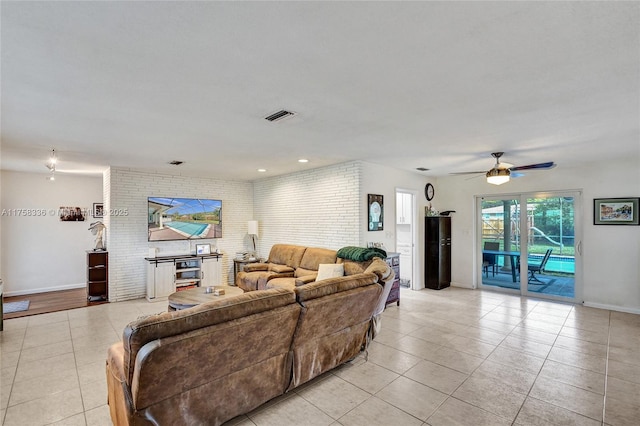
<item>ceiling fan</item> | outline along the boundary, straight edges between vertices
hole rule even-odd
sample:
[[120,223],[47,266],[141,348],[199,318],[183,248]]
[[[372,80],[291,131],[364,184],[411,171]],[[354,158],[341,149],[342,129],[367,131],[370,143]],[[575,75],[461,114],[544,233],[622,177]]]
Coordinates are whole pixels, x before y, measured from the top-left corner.
[[539,163],[515,167],[511,164],[507,163],[501,163],[500,159],[505,152],[495,152],[491,154],[496,160],[494,167],[485,173],[484,171],[452,173],[450,174],[486,174],[487,182],[496,185],[500,185],[509,181],[511,177],[518,177],[523,175],[519,173],[511,173],[527,170],[549,170],[557,165],[553,162]]

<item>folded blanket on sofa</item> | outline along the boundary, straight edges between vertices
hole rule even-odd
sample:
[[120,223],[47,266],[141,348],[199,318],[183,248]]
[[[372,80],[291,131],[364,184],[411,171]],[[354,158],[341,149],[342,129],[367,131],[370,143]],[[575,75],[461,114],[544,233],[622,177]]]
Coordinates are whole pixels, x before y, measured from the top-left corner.
[[361,262],[370,260],[375,257],[386,259],[387,255],[386,251],[378,248],[369,248],[350,246],[339,249],[337,253],[337,257],[350,260],[357,261]]

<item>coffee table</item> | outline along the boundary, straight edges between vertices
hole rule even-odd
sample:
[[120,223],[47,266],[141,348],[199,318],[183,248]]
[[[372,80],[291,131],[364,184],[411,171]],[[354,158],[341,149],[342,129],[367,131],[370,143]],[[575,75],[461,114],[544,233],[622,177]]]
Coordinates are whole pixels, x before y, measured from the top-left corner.
[[213,286],[213,289],[224,289],[226,294],[217,296],[212,293],[206,293],[206,287],[198,287],[176,292],[168,296],[168,310],[171,311],[180,310],[190,308],[209,301],[222,299],[242,294],[245,293],[241,288],[229,286],[221,285],[219,286]]

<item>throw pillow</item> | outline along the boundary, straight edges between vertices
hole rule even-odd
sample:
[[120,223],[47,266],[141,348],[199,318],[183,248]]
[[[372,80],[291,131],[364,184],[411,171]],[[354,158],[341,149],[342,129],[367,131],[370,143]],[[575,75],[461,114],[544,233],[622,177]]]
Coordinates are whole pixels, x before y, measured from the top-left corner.
[[317,278],[316,276],[316,281],[323,280],[329,278],[339,277],[344,275],[344,268],[343,264],[319,264]]

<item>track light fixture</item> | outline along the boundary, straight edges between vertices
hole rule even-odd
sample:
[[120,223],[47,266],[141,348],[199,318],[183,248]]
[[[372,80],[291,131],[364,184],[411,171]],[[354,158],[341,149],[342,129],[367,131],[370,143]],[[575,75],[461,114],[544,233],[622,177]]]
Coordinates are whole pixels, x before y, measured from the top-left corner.
[[51,172],[49,176],[46,179],[50,181],[55,181],[55,174],[57,161],[57,157],[55,151],[56,150],[52,148],[51,155],[48,161],[45,165],[49,170]]

